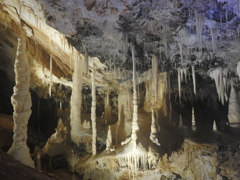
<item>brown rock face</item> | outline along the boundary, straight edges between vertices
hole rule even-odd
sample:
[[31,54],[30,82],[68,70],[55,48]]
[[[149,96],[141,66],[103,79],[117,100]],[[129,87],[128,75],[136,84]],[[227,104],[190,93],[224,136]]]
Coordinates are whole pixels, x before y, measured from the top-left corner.
[[96,0],[84,0],[84,4],[89,12],[90,11],[94,8],[94,7],[96,3]]
[[0,114],[0,126],[4,128],[4,129],[13,130],[13,119],[12,115],[8,115],[1,113]]

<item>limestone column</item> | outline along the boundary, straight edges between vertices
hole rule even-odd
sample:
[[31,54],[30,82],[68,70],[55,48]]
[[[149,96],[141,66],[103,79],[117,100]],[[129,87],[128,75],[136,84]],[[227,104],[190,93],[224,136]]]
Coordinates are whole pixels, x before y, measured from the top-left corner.
[[135,52],[134,45],[132,45],[132,51],[133,67],[133,114],[132,129],[132,133],[131,137],[134,142],[134,146],[136,146],[133,148],[136,148],[137,144],[137,135],[139,130],[138,117],[138,102],[136,86],[136,67],[135,56]]
[[92,153],[94,156],[97,152],[96,142],[97,138],[96,120],[96,90],[95,81],[95,77],[94,62],[93,63],[93,67],[91,76],[92,88],[92,103],[91,112],[92,128]]
[[14,131],[13,139],[13,143],[11,147],[7,153],[12,156],[17,160],[30,167],[34,167],[34,163],[30,155],[28,146],[26,145],[27,139],[27,126],[29,118],[31,114],[31,105],[32,107],[31,97],[29,92],[30,82],[30,69],[28,60],[25,55],[26,49],[26,36],[23,34],[21,34],[18,39],[18,43],[16,56],[14,68],[15,74],[15,79],[16,83],[14,87],[14,92],[11,98],[11,100],[14,110],[13,114],[14,126],[13,133]]

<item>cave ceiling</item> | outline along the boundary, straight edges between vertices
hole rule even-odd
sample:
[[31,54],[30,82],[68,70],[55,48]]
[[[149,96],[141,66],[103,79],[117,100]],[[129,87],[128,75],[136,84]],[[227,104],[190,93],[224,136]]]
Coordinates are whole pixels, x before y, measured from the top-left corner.
[[[239,38],[240,28],[240,22],[239,1],[211,0],[136,0],[68,0],[40,0],[36,1],[24,0],[1,0],[0,23],[0,37],[1,69],[7,74],[9,79],[14,81],[13,66],[17,44],[17,38],[21,28],[25,30],[28,37],[27,41],[28,55],[32,69],[31,78],[31,88],[37,90],[40,96],[47,97],[47,90],[50,75],[49,58],[53,57],[53,83],[56,90],[60,83],[71,89],[74,60],[78,54],[82,59],[89,55],[89,73],[93,60],[97,66],[96,83],[99,88],[116,90],[123,85],[131,86],[132,70],[132,63],[131,44],[136,50],[136,60],[138,83],[149,77],[148,71],[152,66],[152,56],[156,55],[160,72],[169,71],[175,73],[178,67],[183,68],[195,65],[197,75],[204,79],[209,76],[209,70],[216,67],[227,68],[229,77],[237,78],[236,68],[240,54]],[[83,78],[85,84],[90,84],[90,75],[86,72]],[[173,82],[177,83],[177,75],[173,75]]]

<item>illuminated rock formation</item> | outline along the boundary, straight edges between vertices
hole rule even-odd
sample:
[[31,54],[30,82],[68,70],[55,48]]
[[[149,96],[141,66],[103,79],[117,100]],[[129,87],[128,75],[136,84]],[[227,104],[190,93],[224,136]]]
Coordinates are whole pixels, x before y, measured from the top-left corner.
[[29,92],[30,80],[30,69],[29,65],[28,60],[25,54],[26,50],[26,36],[23,32],[18,39],[18,44],[16,58],[14,67],[15,73],[16,84],[14,87],[14,93],[11,98],[14,110],[13,118],[14,122],[14,126],[13,130],[14,134],[13,139],[13,143],[11,147],[8,151],[8,155],[9,154],[22,163],[31,167],[34,167],[34,163],[30,156],[29,149],[27,145],[27,127],[29,118],[31,114],[31,105],[32,107],[31,97]]
[[75,61],[73,77],[73,87],[71,99],[71,111],[70,116],[71,122],[70,120],[71,130],[71,135],[72,141],[76,143],[76,144],[80,144],[81,140],[81,136],[82,136],[81,132],[82,128],[81,115],[82,95],[82,82],[83,66],[82,59],[80,59],[80,55],[79,54],[75,54]]

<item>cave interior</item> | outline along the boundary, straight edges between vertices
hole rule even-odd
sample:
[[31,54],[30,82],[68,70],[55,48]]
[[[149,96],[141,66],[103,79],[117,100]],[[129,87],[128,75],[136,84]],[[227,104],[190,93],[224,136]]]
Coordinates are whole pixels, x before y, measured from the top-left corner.
[[201,180],[205,179],[232,180],[240,178],[240,62],[240,0],[84,0],[0,0],[0,171],[0,179],[15,179],[19,177],[26,179],[59,179],[63,180],[98,179],[143,179],[172,179]]

